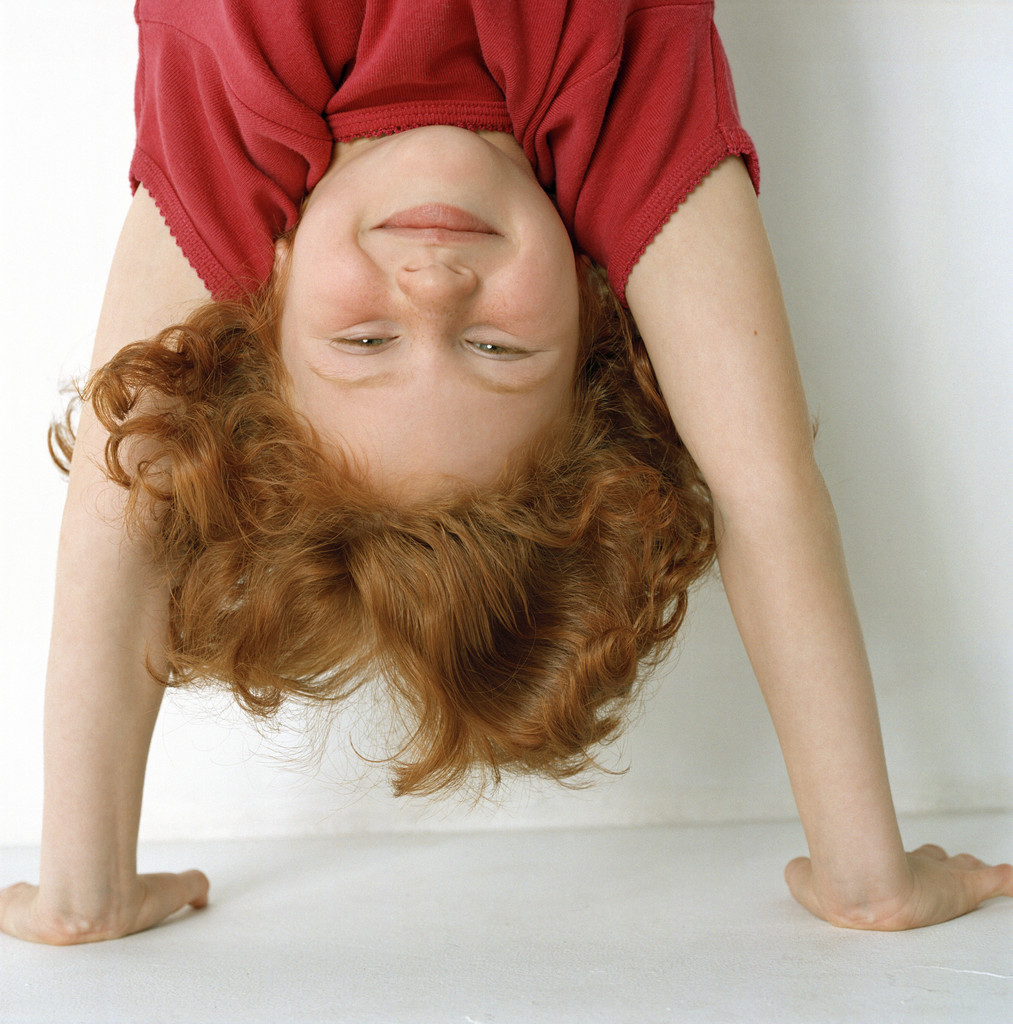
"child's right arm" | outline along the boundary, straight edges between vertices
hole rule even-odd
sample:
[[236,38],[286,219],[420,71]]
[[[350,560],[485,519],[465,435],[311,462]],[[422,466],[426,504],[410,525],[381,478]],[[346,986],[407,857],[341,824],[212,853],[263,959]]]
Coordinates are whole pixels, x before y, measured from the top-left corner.
[[[45,799],[39,887],[22,883],[0,891],[0,930],[30,941],[65,944],[113,938],[148,928],[185,905],[203,906],[209,884],[202,873],[137,875],[136,845],[147,754],[163,688],[149,677],[145,662],[149,646],[156,659],[166,627],[168,593],[155,577],[142,539],[127,534],[120,523],[125,491],[105,478],[103,455],[105,432],[86,405],[81,414],[60,537],[56,593],[45,705]],[[205,287],[182,255],[149,195],[140,188],[131,206],[115,253],[97,333],[92,368],[107,362],[120,348],[178,321],[189,305],[207,298]]]

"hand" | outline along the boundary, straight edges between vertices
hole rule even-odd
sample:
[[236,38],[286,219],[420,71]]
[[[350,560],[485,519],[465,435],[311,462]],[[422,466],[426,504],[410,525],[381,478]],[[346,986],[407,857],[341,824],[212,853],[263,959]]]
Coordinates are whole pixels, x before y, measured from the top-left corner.
[[37,886],[19,883],[0,891],[0,931],[24,940],[55,945],[68,945],[118,938],[150,928],[185,906],[200,908],[208,903],[209,881],[203,873],[194,870],[176,874],[151,874],[137,876],[133,889],[118,902],[118,907],[97,916],[85,916],[69,911],[48,907]]
[[841,927],[887,931],[913,929],[947,921],[976,909],[984,900],[1003,895],[1013,897],[1013,866],[1006,864],[990,866],[967,853],[949,857],[941,847],[929,844],[907,854],[908,883],[904,891],[893,895],[868,899],[843,908],[820,896],[814,885],[811,861],[803,857],[790,861],[785,870],[785,877],[793,897],[814,915]]

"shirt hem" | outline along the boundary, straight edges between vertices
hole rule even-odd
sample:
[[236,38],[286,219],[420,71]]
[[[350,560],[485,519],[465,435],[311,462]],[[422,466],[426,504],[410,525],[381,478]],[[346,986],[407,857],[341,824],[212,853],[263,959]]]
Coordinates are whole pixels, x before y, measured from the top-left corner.
[[508,112],[502,104],[489,102],[435,101],[390,104],[328,114],[326,119],[335,142],[349,142],[359,138],[395,134],[416,128],[443,125],[474,131],[492,131],[513,134],[513,126]]

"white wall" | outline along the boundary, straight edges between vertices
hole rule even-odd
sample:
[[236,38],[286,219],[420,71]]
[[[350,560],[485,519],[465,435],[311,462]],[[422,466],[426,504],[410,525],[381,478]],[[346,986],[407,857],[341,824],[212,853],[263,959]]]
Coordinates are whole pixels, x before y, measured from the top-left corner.
[[[820,460],[838,506],[876,674],[897,802],[905,812],[1010,806],[1013,672],[1013,580],[1011,384],[1013,380],[1013,200],[1008,182],[1013,152],[1013,5],[1005,2],[719,0],[718,20],[734,65],[743,115],[760,148],[764,174],[763,206],[780,265],[812,406],[821,419]],[[42,689],[62,484],[47,463],[43,438],[48,419],[59,407],[55,383],[85,366],[114,239],[128,201],[126,170],[131,149],[134,30],[126,3],[53,1],[42,19],[23,5],[3,5],[0,35],[2,191],[5,223],[2,281],[6,336],[2,444],[3,673],[0,677],[0,842],[37,842],[40,821]],[[169,700],[154,741],[143,832],[147,838],[256,835],[353,829],[740,819],[790,815],[793,809],[775,741],[718,587],[700,594],[679,660],[661,673],[646,712],[622,744],[631,772],[579,794],[519,786],[501,809],[465,813],[389,799],[381,776],[334,744],[323,781],[285,768],[230,708],[190,697]]]

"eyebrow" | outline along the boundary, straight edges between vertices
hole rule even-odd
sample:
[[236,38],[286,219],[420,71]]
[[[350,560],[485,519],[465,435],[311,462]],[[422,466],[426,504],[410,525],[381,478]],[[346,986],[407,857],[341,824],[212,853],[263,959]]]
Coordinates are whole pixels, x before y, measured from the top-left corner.
[[[403,375],[393,371],[383,371],[363,376],[347,377],[328,372],[311,362],[310,367],[314,374],[324,380],[349,388],[374,388],[386,386],[401,380]],[[469,375],[482,389],[494,393],[521,394],[530,392],[545,382],[549,375],[545,375],[512,383],[496,380],[477,373]]]

